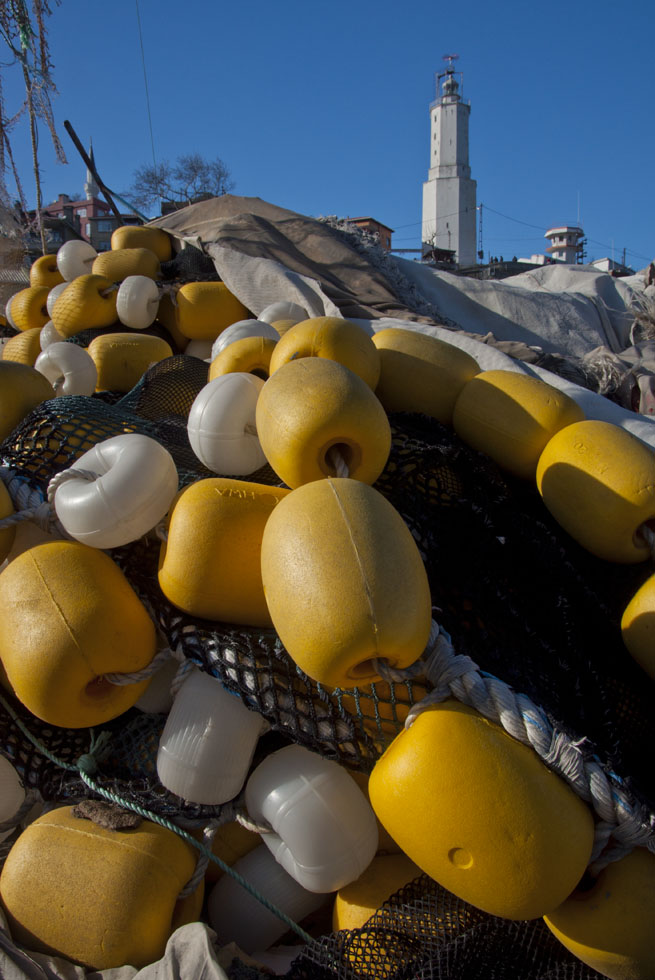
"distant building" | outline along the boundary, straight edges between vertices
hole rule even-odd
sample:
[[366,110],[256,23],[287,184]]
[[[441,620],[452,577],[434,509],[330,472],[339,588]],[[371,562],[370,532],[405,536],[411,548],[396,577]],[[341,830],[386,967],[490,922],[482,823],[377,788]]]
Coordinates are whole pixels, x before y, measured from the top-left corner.
[[365,231],[378,236],[380,243],[387,251],[391,251],[391,237],[394,230],[369,216],[364,217],[348,217],[345,219],[348,223],[357,227]]
[[635,270],[629,267],[624,263],[616,261],[609,257],[605,257],[593,260],[588,264],[601,271],[604,271],[615,277],[629,276],[635,274]]
[[562,225],[549,228],[546,232],[544,237],[550,240],[551,244],[545,251],[554,261],[570,264],[577,264],[582,262],[584,247],[584,233],[581,227],[569,225]]
[[[68,225],[74,234],[67,233],[69,238],[78,236],[87,241],[99,252],[111,249],[111,234],[121,224],[140,225],[143,221],[134,213],[121,214],[120,221],[106,202],[99,197],[100,191],[91,171],[87,168],[87,178],[84,186],[85,198],[78,200],[71,200],[67,194],[60,194],[55,202],[45,206],[41,212],[46,221],[46,228],[54,229],[51,219],[56,219]],[[93,161],[93,152],[91,148],[90,156]]]
[[443,253],[453,252],[458,267],[476,265],[476,182],[472,180],[469,162],[469,126],[470,104],[462,102],[453,64],[456,55],[445,56],[449,63],[445,71],[437,75],[437,98],[430,106],[430,163],[427,181],[423,183],[422,238],[424,254],[435,249]]

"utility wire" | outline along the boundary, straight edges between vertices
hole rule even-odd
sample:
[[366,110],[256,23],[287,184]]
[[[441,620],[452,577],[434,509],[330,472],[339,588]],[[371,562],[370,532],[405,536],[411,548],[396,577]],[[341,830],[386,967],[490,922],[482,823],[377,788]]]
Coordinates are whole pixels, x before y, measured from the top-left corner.
[[[542,232],[544,228],[544,224],[538,225],[521,220],[505,214],[496,210],[485,204],[484,209],[506,219],[530,228],[534,228]],[[646,256],[631,249],[626,247],[625,249],[626,253],[649,262],[652,261],[652,257]],[[587,242],[608,249],[613,249],[611,245],[589,238],[585,236]],[[422,222],[414,222],[406,225],[398,226],[398,230],[411,227],[415,227],[422,224]],[[529,241],[529,238],[523,239],[508,239],[496,237],[487,240],[506,241],[517,241],[522,240]],[[470,209],[465,209],[448,215],[444,215],[443,219],[465,213]],[[411,239],[406,238],[404,239],[397,239],[397,241],[407,241]]]
[[[149,93],[142,35],[141,21],[139,10],[139,1],[135,0],[139,37],[145,90],[148,120],[153,162],[155,174],[157,174],[157,166],[153,133]],[[161,198],[159,195],[160,211],[161,209]]]

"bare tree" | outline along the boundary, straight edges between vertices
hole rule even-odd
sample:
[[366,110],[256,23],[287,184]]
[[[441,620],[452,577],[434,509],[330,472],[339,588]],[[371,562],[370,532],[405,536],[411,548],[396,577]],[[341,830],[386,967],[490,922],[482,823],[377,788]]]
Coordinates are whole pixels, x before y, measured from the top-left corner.
[[198,153],[180,155],[174,164],[164,161],[156,165],[144,165],[135,170],[132,187],[125,195],[137,206],[146,210],[159,201],[180,206],[188,205],[195,201],[228,193],[234,186],[229,170],[221,159],[207,160]]
[[50,98],[56,91],[51,75],[52,70],[45,21],[51,12],[48,0],[33,0],[31,16],[24,0],[0,0],[0,36],[9,50],[11,61],[2,65],[5,70],[17,65],[22,74],[25,88],[25,99],[21,107],[12,115],[7,115],[2,100],[2,92],[0,86],[0,202],[9,207],[9,194],[5,179],[7,172],[11,171],[23,213],[27,213],[27,205],[11,148],[10,134],[19,119],[26,113],[29,123],[36,193],[36,214],[44,255],[46,246],[40,219],[41,199],[40,175],[37,149],[38,145],[37,121],[43,122],[48,127],[58,161],[66,163],[65,155],[56,132]]

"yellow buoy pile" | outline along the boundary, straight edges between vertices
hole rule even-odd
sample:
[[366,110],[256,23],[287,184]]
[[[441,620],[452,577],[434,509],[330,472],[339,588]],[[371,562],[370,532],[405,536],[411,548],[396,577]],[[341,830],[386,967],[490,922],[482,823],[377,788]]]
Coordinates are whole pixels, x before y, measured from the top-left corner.
[[[417,545],[401,514],[373,487],[387,465],[391,444],[388,412],[420,412],[452,427],[463,440],[518,478],[535,481],[546,506],[567,533],[602,560],[621,563],[646,561],[655,509],[654,451],[617,426],[586,419],[578,405],[554,387],[519,372],[485,371],[464,351],[420,332],[394,328],[372,334],[340,317],[308,317],[291,304],[275,304],[272,334],[220,283],[189,283],[159,299],[157,314],[174,338],[209,345],[209,380],[189,412],[189,441],[200,461],[216,474],[171,492],[132,537],[157,530],[162,539],[157,584],[170,604],[201,620],[274,630],[299,670],[328,689],[340,689],[346,705],[354,690],[411,668],[423,657],[433,629],[430,583]],[[257,820],[271,823],[268,834],[223,829],[215,845],[228,863],[247,868],[273,891],[296,914],[332,902],[335,928],[359,928],[388,896],[423,871],[456,895],[490,914],[520,920],[540,917],[573,954],[608,977],[647,979],[655,974],[649,911],[655,893],[654,856],[641,846],[580,888],[594,851],[593,810],[529,748],[472,708],[452,699],[424,704],[401,734],[390,724],[389,744],[363,788],[305,750],[276,753],[249,773],[261,721],[250,727],[251,750],[238,759],[229,742],[251,711],[236,703],[232,730],[223,730],[207,676],[197,671],[182,684],[170,713],[158,771],[190,770],[184,798],[205,802],[210,769],[226,766],[225,784],[243,789]],[[18,941],[96,969],[145,964],[161,956],[173,928],[200,915],[201,886],[186,900],[178,900],[195,867],[190,845],[149,821],[129,830],[104,830],[61,807],[38,818],[17,838],[0,877],[0,897]],[[85,728],[101,724],[131,708],[151,683],[149,677],[115,685],[114,674],[140,674],[155,658],[158,638],[149,613],[111,557],[112,544],[93,547],[85,539],[53,540],[14,555],[12,535],[0,529],[0,560],[10,557],[0,576],[0,656],[10,690],[34,716],[53,726]],[[48,293],[66,283],[52,305],[52,328],[64,340],[91,326],[117,326],[117,294],[136,296],[142,311],[153,304],[152,285],[129,282],[130,278],[156,281],[171,244],[159,229],[135,228],[116,231],[111,252],[94,257],[85,252],[55,265],[49,256],[35,263],[30,286],[10,302],[10,316],[22,336],[46,329]],[[97,389],[128,391],[151,364],[171,355],[170,344],[130,328],[97,337],[87,350],[97,369]],[[30,345],[8,342],[0,362],[0,402],[7,436],[30,410],[55,392],[34,366]],[[622,625],[628,651],[654,677],[655,579],[650,579],[627,607]],[[101,504],[72,487],[71,514],[90,507],[89,520],[130,505],[117,457],[106,451]],[[248,478],[267,462],[285,486],[267,486]],[[234,909],[230,889],[221,878],[209,907]],[[0,483],[0,518],[13,510]],[[205,755],[211,729],[215,758]]]

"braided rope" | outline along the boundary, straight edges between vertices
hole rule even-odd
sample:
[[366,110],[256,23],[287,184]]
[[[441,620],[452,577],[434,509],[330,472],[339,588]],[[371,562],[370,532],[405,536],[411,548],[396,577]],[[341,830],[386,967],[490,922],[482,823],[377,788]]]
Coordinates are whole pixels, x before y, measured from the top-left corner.
[[349,468],[343,456],[339,450],[337,445],[333,445],[327,450],[325,458],[327,463],[335,469],[337,478],[349,478]]
[[99,676],[103,679],[109,681],[112,685],[123,686],[136,683],[150,678],[173,656],[172,651],[168,648],[164,648],[156,654],[147,666],[138,671],[130,673],[107,673]]
[[80,468],[70,467],[60,472],[51,478],[47,487],[47,500],[50,505],[54,507],[54,500],[56,491],[62,484],[71,480],[81,479],[86,481],[93,482],[101,476],[96,472]]
[[273,827],[268,822],[258,822],[251,818],[245,810],[241,809],[235,813],[235,818],[238,823],[246,829],[254,833],[263,834],[269,834],[275,832]]
[[419,676],[419,669],[432,687],[430,693],[411,708],[404,724],[408,729],[419,714],[430,706],[451,697],[472,707],[485,717],[498,724],[514,738],[533,749],[548,767],[562,777],[583,800],[590,803],[598,817],[590,870],[597,871],[606,864],[623,856],[638,845],[655,852],[655,815],[631,799],[616,774],[605,770],[596,757],[586,757],[581,748],[587,739],[574,741],[564,733],[553,728],[543,710],[537,706],[524,694],[516,693],[504,682],[478,668],[468,656],[455,654],[450,635],[433,622],[429,643],[423,659],[404,671],[391,670],[382,662],[378,662],[378,670],[383,678],[396,681]]
[[67,534],[58,521],[54,507],[54,496],[59,486],[71,479],[80,479],[92,481],[98,480],[99,474],[88,470],[72,467],[62,471],[50,479],[45,500],[39,491],[33,490],[28,485],[5,467],[1,467],[0,477],[5,484],[10,495],[18,507],[18,511],[0,520],[0,530],[30,519],[43,530],[49,532],[54,524],[62,534]]

